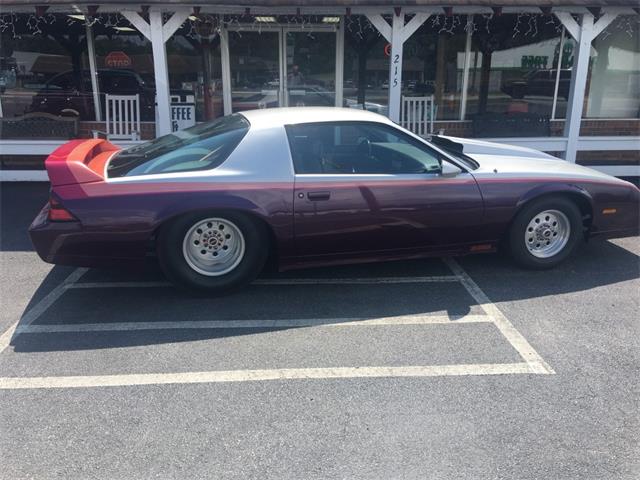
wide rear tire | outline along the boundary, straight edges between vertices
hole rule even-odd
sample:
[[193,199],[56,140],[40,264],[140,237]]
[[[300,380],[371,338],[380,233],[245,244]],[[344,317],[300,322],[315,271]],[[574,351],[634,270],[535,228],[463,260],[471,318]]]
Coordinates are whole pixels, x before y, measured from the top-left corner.
[[524,268],[541,270],[553,268],[562,262],[572,253],[583,238],[583,225],[581,212],[573,202],[564,197],[554,196],[532,201],[521,210],[514,220],[509,231],[508,240],[510,252],[515,261]]
[[257,277],[261,271],[268,256],[269,239],[265,225],[243,213],[222,211],[210,212],[185,215],[174,220],[162,228],[158,236],[157,251],[160,265],[164,273],[174,284],[191,289],[213,293],[223,293],[247,284]]

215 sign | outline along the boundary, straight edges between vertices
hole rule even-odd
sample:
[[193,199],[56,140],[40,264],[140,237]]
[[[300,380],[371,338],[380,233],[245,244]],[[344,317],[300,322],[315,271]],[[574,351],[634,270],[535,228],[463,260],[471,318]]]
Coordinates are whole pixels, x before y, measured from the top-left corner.
[[398,80],[399,71],[400,55],[396,54],[395,54],[392,61],[393,63],[393,73],[392,86],[394,87],[398,86],[399,81]]
[[[393,78],[391,84],[392,87],[396,87],[399,83],[398,79],[400,59],[400,55],[394,55],[392,60],[393,74]],[[386,56],[391,56],[392,50],[392,45],[389,43],[387,43],[384,48],[384,52]]]

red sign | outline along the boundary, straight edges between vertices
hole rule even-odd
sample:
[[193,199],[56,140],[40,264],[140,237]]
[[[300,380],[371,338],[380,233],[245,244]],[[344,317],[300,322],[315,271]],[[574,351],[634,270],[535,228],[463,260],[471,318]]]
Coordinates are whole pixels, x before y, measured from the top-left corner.
[[392,45],[389,43],[387,43],[384,48],[384,52],[385,56],[389,57],[391,54]]
[[105,59],[105,66],[107,67],[116,68],[131,67],[132,63],[131,59],[128,55],[121,51],[116,51],[108,53]]

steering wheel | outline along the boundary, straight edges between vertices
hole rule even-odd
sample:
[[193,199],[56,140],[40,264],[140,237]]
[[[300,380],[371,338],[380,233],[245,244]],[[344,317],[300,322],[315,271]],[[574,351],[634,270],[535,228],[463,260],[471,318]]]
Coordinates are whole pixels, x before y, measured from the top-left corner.
[[371,143],[369,139],[365,137],[360,137],[358,140],[358,146],[357,151],[360,153],[366,154],[368,158],[369,157],[371,156]]

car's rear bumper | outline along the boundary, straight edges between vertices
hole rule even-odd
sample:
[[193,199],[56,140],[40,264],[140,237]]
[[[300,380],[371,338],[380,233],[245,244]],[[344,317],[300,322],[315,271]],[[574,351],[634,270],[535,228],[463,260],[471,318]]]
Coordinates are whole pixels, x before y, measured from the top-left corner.
[[48,220],[49,205],[45,205],[29,227],[29,234],[36,251],[42,260],[53,264],[88,267],[131,266],[144,263],[147,257],[145,247],[140,241],[136,242],[127,241],[126,235],[121,233],[99,232],[86,231],[81,222],[77,221],[69,222],[53,222]]

